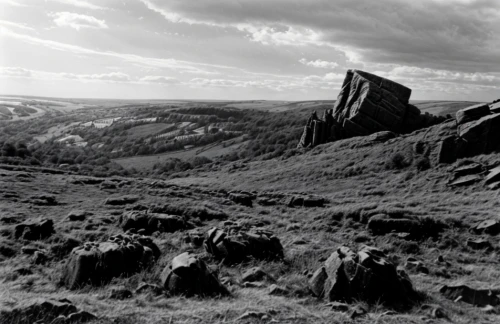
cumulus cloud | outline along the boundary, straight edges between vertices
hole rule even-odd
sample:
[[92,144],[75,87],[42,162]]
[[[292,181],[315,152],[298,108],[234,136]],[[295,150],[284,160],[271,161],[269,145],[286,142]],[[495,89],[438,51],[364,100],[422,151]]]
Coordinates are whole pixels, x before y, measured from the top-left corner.
[[104,20],[100,20],[94,17],[81,14],[66,12],[58,12],[50,15],[54,18],[55,25],[62,27],[70,27],[79,30],[82,28],[103,29],[108,28]]
[[92,3],[88,1],[80,0],[50,0],[53,1],[70,5],[77,7],[94,10],[102,10],[107,8],[105,8],[100,6]]
[[319,68],[327,68],[331,69],[335,68],[339,66],[338,63],[321,60],[318,59],[314,61],[308,61],[307,59],[303,58],[299,60],[300,63],[304,65]]
[[23,77],[28,78],[32,76],[32,75],[31,71],[23,68],[17,67],[0,67],[0,76],[11,77]]

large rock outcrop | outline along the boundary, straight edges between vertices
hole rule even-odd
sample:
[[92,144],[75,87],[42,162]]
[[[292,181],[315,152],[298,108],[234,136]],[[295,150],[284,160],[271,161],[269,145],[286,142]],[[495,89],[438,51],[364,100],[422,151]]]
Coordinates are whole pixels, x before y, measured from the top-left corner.
[[223,295],[228,294],[228,290],[220,283],[216,276],[199,257],[186,251],[173,259],[170,266],[165,267],[160,277],[163,286],[170,294],[175,295],[193,296],[194,295],[202,296],[217,295]]
[[89,242],[80,247],[73,249],[65,266],[63,272],[62,280],[65,286],[70,289],[75,289],[86,284],[99,285],[107,282],[116,277],[123,275],[129,275],[137,272],[154,261],[158,257],[160,253],[159,249],[150,238],[134,234],[135,235],[116,235],[110,238],[108,241],[99,243]]
[[411,95],[411,89],[390,80],[359,70],[348,70],[333,110],[327,110],[320,120],[314,111],[307,123],[298,147],[313,147],[323,143],[356,136],[363,136],[383,131],[389,131],[397,133],[406,133],[441,122],[444,118],[421,113],[419,109],[408,103]]
[[397,270],[394,264],[390,262],[385,254],[377,248],[364,246],[356,253],[343,245],[335,251],[315,273],[309,282],[311,291],[318,297],[334,301],[352,302],[361,300],[370,303],[381,302],[395,306],[408,304],[415,298],[416,294],[408,277],[403,271]]

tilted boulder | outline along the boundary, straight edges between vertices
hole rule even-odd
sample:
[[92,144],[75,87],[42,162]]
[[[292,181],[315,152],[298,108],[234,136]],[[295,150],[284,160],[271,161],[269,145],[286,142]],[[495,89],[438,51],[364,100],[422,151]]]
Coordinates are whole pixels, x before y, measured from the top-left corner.
[[223,259],[229,263],[242,261],[249,257],[253,257],[257,259],[276,259],[283,258],[283,248],[279,239],[270,232],[256,229],[248,231],[234,231],[232,230],[224,231],[215,227],[208,231],[205,241],[204,246],[207,252],[219,259]]
[[252,202],[254,198],[255,200],[255,196],[245,193],[232,192],[228,194],[228,198],[232,201],[238,204],[249,207],[252,207],[253,203]]
[[445,120],[445,118],[421,113],[419,109],[408,103],[411,95],[411,89],[390,80],[359,70],[348,70],[340,92],[334,106],[333,110],[327,110],[324,114],[323,119],[319,119],[315,111],[309,118],[298,146],[300,148],[311,147],[328,142],[358,136],[364,136],[383,131],[389,131],[397,133],[409,133],[418,129],[436,124]]
[[402,270],[397,270],[395,265],[388,260],[386,255],[379,249],[367,246],[362,247],[357,253],[346,247],[339,247],[314,274],[309,283],[312,293],[320,298],[324,298],[330,301],[341,301],[345,302],[362,301],[370,303],[381,302],[395,306],[408,304],[417,296],[408,277]]
[[44,239],[51,236],[55,232],[52,219],[41,218],[33,221],[27,221],[27,222],[16,225],[14,229],[14,235],[17,240],[21,238],[27,240],[37,240]]
[[191,296],[196,295],[200,296],[221,295],[228,294],[228,290],[220,283],[216,275],[212,273],[205,263],[197,256],[188,252],[185,252],[173,258],[170,266],[165,267],[160,277],[162,285],[167,291],[173,295],[178,295]]
[[116,235],[110,238],[108,241],[99,243],[89,242],[80,247],[73,249],[66,263],[63,271],[62,280],[65,286],[70,289],[75,289],[85,284],[100,285],[109,281],[113,278],[125,275],[129,275],[137,272],[150,264],[159,257],[160,251],[150,238],[134,234],[135,235]]
[[456,113],[456,117],[457,125],[461,125],[466,123],[472,121],[479,119],[490,114],[490,108],[488,104],[482,103],[483,104],[479,104],[464,108],[460,110]]
[[144,230],[145,234],[150,234],[156,231],[172,233],[187,228],[188,226],[185,220],[182,216],[164,214],[135,211],[130,211],[124,213],[120,218],[120,225],[124,231],[131,230],[135,232],[139,230]]

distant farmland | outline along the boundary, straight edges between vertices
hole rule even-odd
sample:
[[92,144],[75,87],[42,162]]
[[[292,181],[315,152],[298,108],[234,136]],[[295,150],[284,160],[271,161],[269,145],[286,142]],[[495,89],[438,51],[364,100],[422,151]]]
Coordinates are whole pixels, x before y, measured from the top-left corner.
[[149,124],[136,126],[132,128],[127,131],[127,135],[131,138],[141,138],[147,136],[151,136],[159,133],[175,125],[171,124],[163,123],[151,123],[153,124]]
[[152,169],[155,164],[160,163],[172,158],[187,160],[196,156],[203,156],[211,159],[228,154],[239,149],[248,143],[243,139],[243,135],[239,137],[222,142],[209,144],[203,147],[197,147],[187,150],[166,153],[162,154],[121,158],[112,160],[127,169],[133,168],[140,170]]

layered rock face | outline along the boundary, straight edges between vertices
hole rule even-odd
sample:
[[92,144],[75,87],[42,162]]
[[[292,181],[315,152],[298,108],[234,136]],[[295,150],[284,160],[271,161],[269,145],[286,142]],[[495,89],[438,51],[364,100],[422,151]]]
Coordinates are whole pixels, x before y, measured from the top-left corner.
[[322,119],[318,118],[316,113],[312,114],[306,125],[298,147],[313,147],[320,144],[337,140],[357,136],[364,136],[383,131],[389,131],[397,133],[406,133],[441,122],[445,119],[427,114],[422,115],[419,109],[409,104],[409,99],[411,95],[411,89],[390,80],[359,70],[348,70],[334,108],[325,112]]
[[357,253],[346,247],[342,246],[327,259],[324,265],[317,270],[310,281],[310,290],[318,297],[327,299],[331,301],[340,301],[351,302],[357,300],[365,301],[370,303],[381,302],[392,305],[399,305],[409,303],[415,296],[415,292],[407,275],[402,271],[397,270],[384,253],[377,248],[366,246],[362,247]]
[[454,163],[458,158],[469,157],[481,154],[487,154],[500,151],[500,110],[498,110],[499,102],[494,102],[489,104],[485,103],[471,106],[458,111],[456,114],[457,133],[442,140],[438,149],[438,163]]
[[278,238],[269,232],[255,229],[249,232],[241,231],[224,231],[214,227],[207,234],[206,239],[204,244],[206,251],[218,258],[230,263],[235,262],[239,262],[249,257],[253,257],[257,259],[268,259],[283,258],[283,248]]
[[80,247],[73,249],[64,268],[62,279],[65,286],[70,289],[75,289],[86,284],[99,285],[119,276],[132,274],[138,271],[152,262],[158,257],[160,253],[159,249],[150,238],[133,234],[135,235],[117,235],[110,238],[108,242],[97,243],[89,242]]

